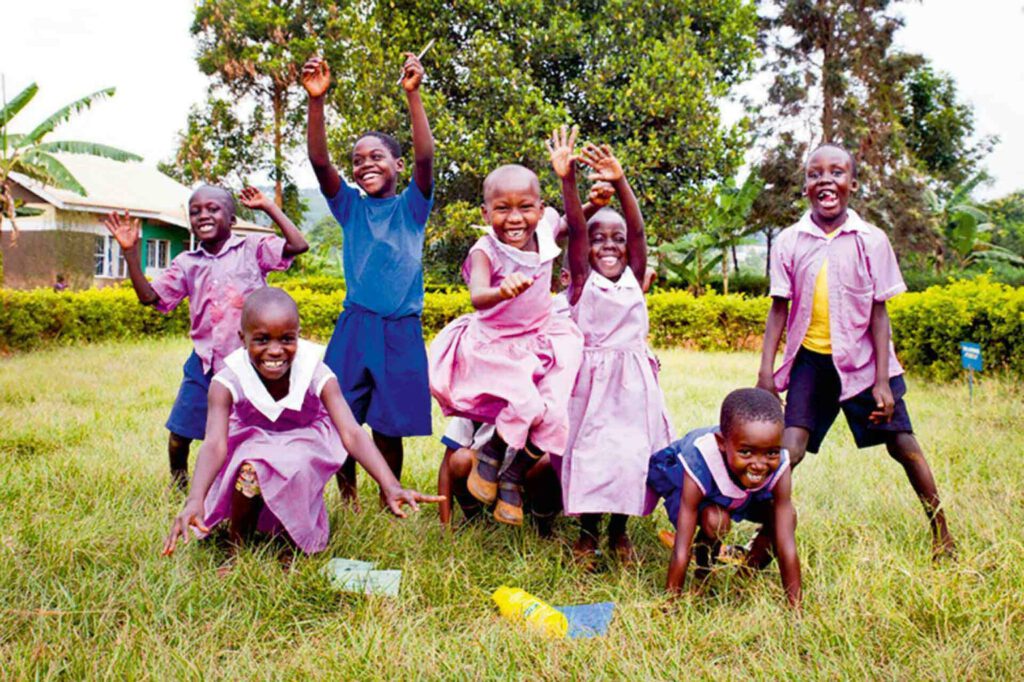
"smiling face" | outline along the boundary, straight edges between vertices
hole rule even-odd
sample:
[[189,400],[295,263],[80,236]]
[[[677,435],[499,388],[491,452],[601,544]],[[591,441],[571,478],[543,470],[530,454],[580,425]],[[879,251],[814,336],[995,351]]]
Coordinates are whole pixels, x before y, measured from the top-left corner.
[[805,194],[811,203],[811,216],[815,223],[822,227],[840,226],[845,221],[850,192],[857,189],[857,182],[853,175],[853,165],[851,156],[843,149],[833,146],[822,146],[813,152],[808,161],[805,171]]
[[784,423],[776,421],[746,421],[736,423],[731,432],[716,434],[719,449],[723,454],[727,466],[735,481],[745,488],[756,488],[764,484],[779,467],[781,459],[781,443]]
[[273,301],[269,301],[244,317],[241,336],[253,366],[261,377],[267,382],[279,381],[287,376],[297,349],[299,336],[299,317],[294,305],[286,305]]
[[370,196],[378,198],[387,198],[395,195],[398,177],[404,168],[404,159],[397,157],[383,140],[373,135],[365,135],[356,142],[352,152],[353,176],[358,186]]
[[483,217],[491,227],[496,238],[503,243],[520,250],[535,250],[533,239],[534,233],[543,213],[544,205],[540,197],[539,181],[534,173],[521,166],[503,166],[489,175],[484,184],[484,204],[482,208]]
[[589,260],[591,267],[609,280],[616,281],[625,270],[627,263],[627,237],[625,220],[616,212],[609,209],[601,209],[588,223],[588,233],[590,245]]
[[222,243],[230,237],[232,226],[236,220],[233,200],[227,190],[211,186],[201,186],[191,196],[189,202],[189,218],[192,231],[196,238],[206,246],[214,245]]

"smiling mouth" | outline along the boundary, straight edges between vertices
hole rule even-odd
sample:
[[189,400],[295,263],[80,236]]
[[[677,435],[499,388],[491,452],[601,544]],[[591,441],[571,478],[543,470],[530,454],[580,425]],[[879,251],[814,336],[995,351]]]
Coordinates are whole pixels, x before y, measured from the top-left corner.
[[271,370],[277,370],[282,368],[286,366],[286,362],[283,360],[265,360],[261,363],[264,368]]
[[755,474],[748,471],[747,476],[748,481],[754,484],[758,484],[764,481],[767,477],[767,473],[761,474]]
[[506,238],[512,241],[517,241],[524,238],[526,232],[525,228],[517,228],[515,229],[506,229],[504,232]]
[[834,190],[826,189],[818,192],[816,195],[817,200],[820,206],[828,208],[838,205],[838,195]]
[[375,171],[371,171],[365,173],[360,176],[360,178],[363,182],[367,182],[380,177],[380,173]]
[[620,262],[619,257],[614,255],[607,255],[599,257],[599,262],[604,266],[608,268],[617,266]]

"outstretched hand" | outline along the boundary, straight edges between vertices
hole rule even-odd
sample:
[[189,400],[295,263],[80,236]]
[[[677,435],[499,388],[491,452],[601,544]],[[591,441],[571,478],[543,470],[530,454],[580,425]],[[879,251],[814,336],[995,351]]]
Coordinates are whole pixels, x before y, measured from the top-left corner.
[[526,276],[518,272],[514,272],[503,279],[499,287],[499,293],[502,299],[506,300],[514,298],[520,295],[528,289],[533,283],[533,279]]
[[300,79],[301,83],[311,98],[315,98],[323,96],[326,92],[330,84],[330,71],[327,62],[321,57],[315,56],[306,61],[302,68]]
[[182,543],[186,545],[189,540],[189,528],[195,528],[204,533],[209,533],[209,529],[203,524],[204,511],[202,502],[191,502],[187,501],[185,506],[173,521],[170,533],[165,540],[163,549],[161,553],[164,556],[170,556],[176,548],[178,536],[182,537]]
[[621,179],[624,173],[620,162],[613,154],[610,146],[606,144],[599,146],[588,142],[580,154],[580,160],[592,168],[594,172],[587,176],[592,181],[602,181],[613,183]]
[[566,178],[573,169],[574,164],[579,158],[573,153],[578,133],[578,126],[573,126],[571,130],[564,124],[560,129],[556,128],[553,132],[551,138],[545,142],[553,169],[560,178]]
[[447,499],[443,496],[431,495],[427,495],[414,490],[397,487],[383,492],[383,499],[389,510],[396,516],[400,518],[406,518],[407,515],[403,509],[403,505],[408,505],[413,511],[417,512],[420,510],[419,503],[439,503]]
[[402,68],[401,84],[404,90],[408,92],[418,90],[424,76],[424,69],[418,57],[413,52],[404,52],[406,60]]
[[598,208],[603,208],[609,205],[615,193],[615,187],[606,181],[598,181],[592,185],[588,195],[588,202]]
[[240,202],[248,208],[255,210],[260,210],[266,212],[272,202],[258,189],[250,186],[245,188],[240,192],[239,197]]
[[129,215],[126,210],[122,218],[116,212],[112,212],[102,221],[108,230],[114,237],[123,251],[131,249],[137,245],[140,237],[141,227],[141,222],[137,219],[132,219]]

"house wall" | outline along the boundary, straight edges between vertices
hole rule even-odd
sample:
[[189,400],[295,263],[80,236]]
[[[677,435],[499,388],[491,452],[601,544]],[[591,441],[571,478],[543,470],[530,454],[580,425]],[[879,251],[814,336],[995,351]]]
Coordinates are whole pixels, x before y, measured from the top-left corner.
[[[171,247],[171,259],[189,248],[189,231],[183,228],[145,220],[142,225],[143,253],[142,258],[144,262],[146,257],[144,243],[148,239],[156,239],[169,240]],[[143,268],[149,267],[149,263],[143,262]]]
[[73,288],[86,288],[93,284],[95,238],[93,234],[59,230],[37,231],[20,231],[15,244],[13,232],[5,228],[0,235],[0,250],[3,256],[3,287],[21,289],[53,286],[58,273],[63,274],[68,285]]

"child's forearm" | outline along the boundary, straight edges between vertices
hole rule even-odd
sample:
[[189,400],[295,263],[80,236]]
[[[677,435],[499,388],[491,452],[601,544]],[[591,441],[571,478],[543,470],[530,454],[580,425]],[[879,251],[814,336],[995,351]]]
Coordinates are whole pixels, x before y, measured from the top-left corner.
[[771,379],[774,372],[774,365],[780,341],[785,327],[789,303],[786,299],[778,298],[773,298],[771,306],[766,321],[765,332],[762,345],[762,351],[759,375],[759,383]]
[[433,185],[433,163],[435,151],[435,144],[419,90],[417,89],[406,92],[411,121],[414,156],[414,180],[419,188],[425,195],[429,195]]
[[645,226],[642,214],[634,193],[624,174],[614,184],[624,216],[627,228],[627,244],[630,266],[638,280],[642,281],[647,263]]
[[891,328],[885,302],[873,302],[871,317],[871,334],[875,358],[876,372],[875,385],[889,384],[889,348]]
[[268,202],[264,210],[271,219],[279,228],[286,242],[284,250],[284,255],[288,257],[295,256],[304,253],[309,250],[309,245],[301,232],[287,216],[282,209],[272,202]]
[[202,505],[208,492],[225,461],[227,454],[227,447],[226,442],[203,441],[198,454],[194,473],[192,479],[186,504],[195,503]]
[[486,287],[476,288],[470,287],[471,303],[476,310],[485,310],[493,307],[504,300],[499,287]]
[[802,581],[801,572],[795,539],[795,513],[790,502],[784,502],[777,510],[775,516],[775,544],[782,583],[790,605],[794,607],[799,607],[802,597]]
[[574,299],[581,293],[586,279],[589,273],[589,238],[587,232],[587,222],[579,196],[576,184],[576,175],[574,169],[571,165],[569,171],[561,180],[561,190],[569,236],[568,251],[569,270],[573,284]]
[[309,159],[322,191],[326,196],[334,196],[340,188],[341,180],[330,159],[325,126],[325,105],[323,96],[309,98],[307,129],[307,150]]
[[127,267],[130,280],[137,295],[139,302],[145,305],[153,305],[158,302],[159,297],[142,271],[138,245],[122,252],[124,256]]

